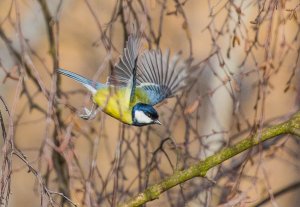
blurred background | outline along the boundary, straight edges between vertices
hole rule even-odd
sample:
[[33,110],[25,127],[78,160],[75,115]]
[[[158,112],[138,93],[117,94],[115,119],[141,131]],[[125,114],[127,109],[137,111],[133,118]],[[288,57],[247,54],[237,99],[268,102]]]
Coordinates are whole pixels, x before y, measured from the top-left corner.
[[[246,0],[235,1],[221,0],[196,1],[190,0],[164,0],[112,1],[90,0],[79,1],[69,0],[0,0],[0,91],[1,101],[0,108],[6,134],[0,142],[1,152],[1,206],[114,206],[127,200],[150,185],[158,182],[178,170],[186,168],[197,161],[205,158],[263,128],[286,120],[299,109],[300,97],[299,73],[300,39],[299,0],[266,0],[262,1]],[[82,120],[78,115],[84,107],[92,107],[90,95],[82,86],[67,78],[57,76],[54,69],[60,67],[104,83],[122,52],[125,42],[134,27],[142,32],[149,48],[161,48],[164,53],[169,48],[172,55],[180,52],[183,60],[193,59],[193,67],[187,69],[192,77],[186,89],[176,97],[165,102],[157,107],[163,126],[136,127],[126,126],[101,112],[92,120]],[[162,194],[157,200],[147,203],[148,206],[298,206],[300,189],[299,139],[291,136],[281,136],[243,153],[209,171],[207,178],[195,178]]]

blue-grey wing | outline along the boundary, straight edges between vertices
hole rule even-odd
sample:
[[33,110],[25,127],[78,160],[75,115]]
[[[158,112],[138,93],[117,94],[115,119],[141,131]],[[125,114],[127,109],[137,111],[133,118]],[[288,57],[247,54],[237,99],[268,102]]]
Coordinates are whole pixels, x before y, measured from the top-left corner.
[[182,61],[178,52],[170,61],[170,54],[168,50],[163,57],[161,50],[150,50],[146,51],[139,56],[137,72],[137,87],[141,87],[147,94],[150,100],[149,104],[153,105],[157,104],[165,99],[173,96],[181,89],[186,85],[187,72],[186,71],[187,66],[186,62]]
[[115,66],[111,74],[108,79],[108,84],[120,86],[128,86],[128,91],[126,96],[130,102],[135,95],[135,87],[141,87],[146,92],[150,100],[151,100],[149,104],[154,105],[167,98],[174,96],[176,92],[185,86],[185,81],[187,74],[185,70],[187,67],[186,63],[180,60],[180,54],[175,55],[170,61],[170,52],[168,50],[164,57],[160,50],[149,50],[141,51],[141,35],[137,34],[131,34],[129,37],[119,61]]
[[141,38],[139,34],[131,34],[128,38],[128,39],[126,43],[126,47],[124,48],[122,56],[120,58],[119,62],[116,64],[111,72],[111,74],[108,79],[108,84],[116,85],[121,86],[125,86],[129,84],[136,78],[132,76],[135,76],[136,64],[139,53],[141,46]]
[[143,85],[137,86],[142,88],[144,92],[146,92],[149,102],[145,103],[147,104],[154,105],[160,102],[165,99],[170,97],[171,92],[169,88],[165,86],[153,84],[145,84]]

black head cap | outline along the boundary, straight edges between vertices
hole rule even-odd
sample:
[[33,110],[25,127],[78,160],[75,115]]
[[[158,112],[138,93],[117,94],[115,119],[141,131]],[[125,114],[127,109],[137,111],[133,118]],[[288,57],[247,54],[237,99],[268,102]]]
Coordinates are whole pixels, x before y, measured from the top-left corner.
[[[134,125],[142,126],[145,125],[159,123],[158,120],[159,116],[156,110],[151,105],[142,103],[137,103],[133,108],[132,113],[133,121]],[[141,111],[148,117],[153,121],[150,123],[139,123],[135,116],[135,112],[137,111]]]

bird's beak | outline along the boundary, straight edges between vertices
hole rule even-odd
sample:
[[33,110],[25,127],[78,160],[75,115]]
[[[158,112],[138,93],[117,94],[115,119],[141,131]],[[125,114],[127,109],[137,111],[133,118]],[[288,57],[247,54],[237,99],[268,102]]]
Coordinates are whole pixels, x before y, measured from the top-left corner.
[[154,123],[160,125],[162,125],[160,121],[159,120],[155,120]]

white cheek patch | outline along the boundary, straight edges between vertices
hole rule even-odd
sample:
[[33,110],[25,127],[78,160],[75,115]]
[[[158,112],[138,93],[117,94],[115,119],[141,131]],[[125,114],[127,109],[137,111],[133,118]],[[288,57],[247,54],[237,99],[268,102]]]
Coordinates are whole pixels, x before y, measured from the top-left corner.
[[151,123],[154,121],[146,115],[145,114],[143,111],[136,110],[135,113],[135,119],[136,119],[138,123],[142,123],[146,124]]

